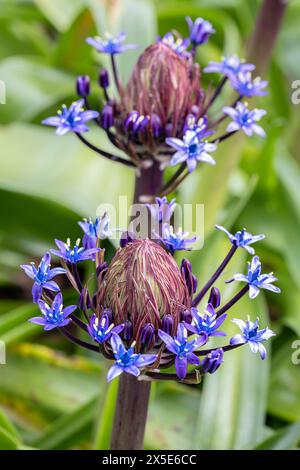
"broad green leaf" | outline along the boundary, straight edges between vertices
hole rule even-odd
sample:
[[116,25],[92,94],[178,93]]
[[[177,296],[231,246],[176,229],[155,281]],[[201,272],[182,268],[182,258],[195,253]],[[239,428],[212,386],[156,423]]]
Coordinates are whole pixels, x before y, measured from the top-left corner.
[[255,447],[255,450],[292,450],[296,448],[300,441],[300,422],[291,425],[277,431],[270,437],[265,440]]
[[0,450],[16,450],[20,444],[18,440],[5,429],[0,426]]
[[97,404],[97,397],[93,397],[89,401],[78,408],[72,413],[61,417],[56,420],[41,437],[31,442],[32,445],[40,449],[48,450],[59,449],[63,449],[71,445],[72,447],[82,440],[82,432],[85,439],[86,434],[85,430],[89,430],[87,434],[91,435],[92,428],[91,424],[94,420],[95,416],[95,411]]
[[[99,205],[104,203],[109,204],[113,211],[114,207],[118,212],[119,200],[119,194],[127,197],[127,205],[131,200],[134,172],[100,157],[84,147],[74,135],[68,135],[61,138],[56,136],[52,130],[30,125],[13,125],[5,128],[0,128],[1,143],[3,155],[9,155],[9,158],[3,158],[1,164],[0,187],[33,196],[42,197],[56,203],[62,204],[69,209],[85,216],[94,216]],[[89,139],[101,145],[101,140],[107,146],[103,135],[100,131],[90,134]],[[118,221],[111,221],[114,226],[118,225]],[[111,179],[106,176],[112,174]],[[120,226],[124,226],[123,220]]]
[[67,96],[74,94],[74,78],[66,73],[52,68],[48,65],[46,65],[38,59],[18,56],[3,60],[0,64],[0,76],[6,85],[6,105],[1,107],[0,123],[5,123],[31,120],[38,114],[50,108],[54,104]]
[[36,4],[44,14],[54,27],[60,31],[66,30],[70,25],[75,17],[83,6],[85,2],[82,0],[34,0]]
[[[105,398],[100,400],[98,404],[98,410],[99,418],[97,421],[95,428],[94,449],[99,450],[107,450],[109,449],[111,433],[113,424],[118,387],[118,380],[115,380],[108,384],[103,385],[103,393]],[[104,376],[102,380],[107,380]]]
[[268,401],[268,412],[273,415],[287,421],[291,422],[300,420],[300,373],[299,360],[300,356],[299,349],[300,347],[298,337],[293,335],[289,337],[283,342],[273,358]]
[[16,438],[17,439],[18,439],[18,435],[17,431],[14,426],[8,418],[2,409],[0,407],[0,428],[3,430],[7,431],[7,433]]

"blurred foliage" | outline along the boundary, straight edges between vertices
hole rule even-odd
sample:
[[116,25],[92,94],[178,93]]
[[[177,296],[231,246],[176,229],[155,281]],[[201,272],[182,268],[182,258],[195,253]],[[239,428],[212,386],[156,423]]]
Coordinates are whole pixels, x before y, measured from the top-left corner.
[[[46,449],[107,448],[113,415],[116,383],[108,387],[105,382],[106,363],[93,355],[87,355],[65,342],[57,333],[43,335],[39,327],[25,321],[37,310],[30,301],[29,285],[17,268],[20,263],[41,255],[53,242],[53,238],[77,237],[81,232],[76,222],[83,216],[93,215],[100,203],[116,204],[120,195],[132,196],[134,175],[128,170],[99,159],[85,149],[72,137],[56,138],[51,129],[41,128],[40,119],[54,113],[61,102],[70,102],[74,96],[74,83],[77,74],[89,73],[96,83],[100,60],[85,43],[85,37],[97,32],[126,30],[129,42],[139,43],[142,49],[159,34],[174,29],[186,34],[185,16],[203,16],[213,23],[217,31],[208,44],[200,49],[198,59],[201,65],[218,58],[224,53],[243,53],[244,45],[253,28],[259,2],[246,0],[0,0],[0,79],[6,83],[7,104],[0,106],[0,130],[2,157],[0,164],[1,221],[0,228],[0,338],[7,344],[7,365],[0,365],[0,449],[39,448]],[[218,154],[216,167],[196,171],[176,194],[180,202],[205,203],[205,249],[190,255],[195,270],[201,281],[212,273],[229,245],[212,231],[214,222],[222,223],[229,229],[245,226],[253,233],[266,233],[267,239],[256,248],[265,266],[277,274],[282,291],[282,296],[262,295],[256,302],[243,301],[233,309],[233,314],[259,316],[265,321],[271,321],[277,335],[265,364],[247,350],[233,352],[217,375],[207,378],[199,388],[173,384],[157,384],[153,387],[146,438],[146,448],[176,449],[183,448],[208,449],[256,448],[263,449],[290,449],[298,446],[300,439],[300,368],[291,362],[293,340],[300,336],[300,259],[299,244],[300,222],[300,179],[299,158],[300,107],[291,103],[291,82],[300,78],[300,61],[298,44],[300,1],[293,1],[288,9],[269,73],[270,93],[258,102],[269,111],[264,123],[268,136],[266,140],[240,138],[224,144]],[[121,76],[126,80],[139,51],[120,57]],[[93,138],[108,147],[104,135],[92,133]],[[221,280],[222,286],[232,271],[241,265],[228,269]]]

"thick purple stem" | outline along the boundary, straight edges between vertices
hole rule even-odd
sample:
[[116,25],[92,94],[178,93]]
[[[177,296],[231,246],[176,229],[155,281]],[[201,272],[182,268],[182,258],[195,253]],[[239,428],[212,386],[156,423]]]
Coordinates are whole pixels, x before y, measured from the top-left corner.
[[221,308],[216,312],[217,318],[228,310],[241,298],[248,292],[249,288],[249,284],[248,284],[243,288],[228,302]]
[[[147,381],[138,381],[136,377],[123,373],[120,378],[111,440],[111,450],[136,450],[143,449],[144,436],[147,417],[149,397],[150,394],[151,382]],[[144,197],[149,200],[159,193],[161,187],[163,174],[159,168],[159,164],[155,163],[152,167],[142,171],[140,176],[136,178],[136,182],[134,199],[134,203],[141,203]]]

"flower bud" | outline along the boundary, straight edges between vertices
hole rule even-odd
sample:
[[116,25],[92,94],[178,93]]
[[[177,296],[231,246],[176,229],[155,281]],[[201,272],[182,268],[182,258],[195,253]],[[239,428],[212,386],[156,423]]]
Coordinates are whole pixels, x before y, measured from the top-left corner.
[[132,339],[133,330],[132,329],[132,324],[129,320],[125,321],[124,326],[123,333],[122,333],[124,340],[128,341]]
[[114,111],[112,106],[108,104],[106,105],[105,105],[101,113],[101,123],[102,127],[106,130],[110,128],[114,125]]
[[76,91],[78,95],[79,96],[83,98],[89,96],[90,92],[90,77],[87,75],[83,76],[79,76],[77,77],[76,86]]
[[151,323],[157,330],[161,325],[161,318],[168,313],[173,317],[175,325],[178,323],[181,311],[190,307],[191,300],[179,269],[173,257],[158,244],[148,239],[144,240],[134,240],[123,248],[118,250],[109,267],[104,279],[105,284],[103,296],[105,305],[109,306],[113,312],[114,318],[114,323],[118,324],[128,320],[132,321],[134,338],[138,330],[147,323]]
[[107,70],[106,69],[102,69],[99,75],[99,82],[100,86],[104,89],[108,88],[110,83],[109,80],[109,75]]
[[129,243],[131,243],[134,239],[135,241],[135,234],[131,232],[127,231],[126,231],[122,233],[120,240],[120,247],[123,248]]
[[210,292],[210,294],[208,302],[209,303],[213,306],[214,309],[218,308],[220,305],[221,300],[220,293],[219,289],[214,287],[213,287]]
[[208,354],[202,362],[202,367],[205,373],[208,373],[213,374],[219,368],[223,361],[223,358],[224,352],[222,348],[218,348],[220,349],[215,350]]
[[172,335],[174,323],[173,317],[170,315],[168,314],[163,316],[162,322],[161,329],[165,332],[170,335]]
[[143,327],[141,331],[140,337],[140,341],[142,345],[146,350],[152,347],[154,347],[153,346],[155,339],[155,330],[154,326],[150,323],[146,323]]
[[192,271],[192,267],[190,261],[186,259],[183,259],[181,265],[181,272],[184,279],[186,283],[189,293],[191,296],[196,292],[197,288],[197,279],[195,275],[193,275]]
[[187,309],[181,313],[181,322],[183,322],[191,324],[193,319],[193,316],[190,310]]
[[200,82],[199,66],[193,63],[192,58],[182,57],[161,41],[151,45],[141,54],[128,83],[124,96],[126,108],[129,110],[135,109],[140,115],[157,115],[160,119],[163,128],[170,122],[172,122],[174,136],[177,131],[177,123],[182,122],[190,111],[193,105],[197,103],[199,94]]

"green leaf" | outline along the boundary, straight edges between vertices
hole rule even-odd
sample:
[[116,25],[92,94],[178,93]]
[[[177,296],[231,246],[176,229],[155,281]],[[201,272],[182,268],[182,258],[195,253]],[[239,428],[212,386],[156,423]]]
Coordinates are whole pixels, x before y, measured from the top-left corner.
[[5,429],[0,426],[0,450],[16,450],[19,446],[20,444],[18,440]]
[[8,431],[6,432],[17,439],[18,439],[18,434],[15,428],[2,409],[0,407],[0,428],[3,430]]
[[[118,380],[113,380],[110,384],[106,384],[103,386],[105,399],[98,404],[100,417],[96,425],[96,430],[94,442],[93,448],[97,450],[109,450],[110,440],[113,423],[114,416],[115,412],[115,407],[118,389]],[[106,380],[106,377],[103,379]]]
[[277,431],[270,437],[265,440],[255,447],[255,450],[292,450],[296,448],[300,441],[300,422],[293,424]]
[[281,346],[276,352],[273,358],[269,391],[268,404],[268,412],[273,415],[281,419],[292,422],[296,421],[300,421],[300,378],[299,355],[299,346],[298,337],[293,335],[282,342]]
[[70,25],[84,4],[83,0],[34,0],[36,4],[39,8],[44,14],[50,22],[52,22],[53,26],[60,31],[65,31]]
[[97,405],[97,397],[94,397],[70,414],[57,419],[42,436],[32,442],[31,445],[43,450],[64,449],[72,442],[72,446],[76,445],[78,441],[81,441],[82,432],[88,428],[91,434],[91,423],[94,419],[95,415],[95,409]]
[[[99,205],[106,204],[111,216],[112,226],[124,226],[124,220],[114,220],[114,212],[118,213],[120,194],[127,197],[127,205],[131,199],[131,195],[133,191],[133,184],[134,172],[119,165],[96,155],[80,143],[74,135],[68,135],[61,138],[56,136],[53,131],[38,126],[26,125],[13,125],[6,128],[0,128],[2,152],[10,157],[2,159],[0,166],[0,187],[33,196],[42,197],[56,203],[62,204],[69,209],[85,216],[94,216]],[[102,132],[99,130],[94,134],[90,132],[89,139],[96,141],[96,134],[100,145],[102,140],[107,149],[107,143]],[[113,172],[113,177],[108,179],[107,175]],[[103,207],[101,213],[105,212]]]
[[[32,120],[35,116],[43,111],[48,109],[54,104],[67,96],[74,94],[74,78],[66,73],[54,69],[37,59],[22,57],[11,57],[0,62],[0,76],[6,85],[6,99],[7,105],[1,107],[1,115],[0,122],[3,123]],[[22,146],[21,141],[18,145]],[[19,86],[21,81],[22,87]]]

